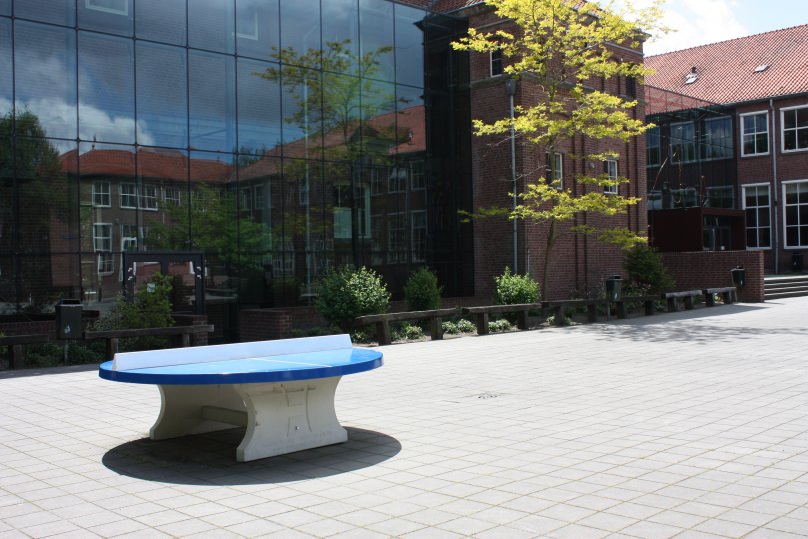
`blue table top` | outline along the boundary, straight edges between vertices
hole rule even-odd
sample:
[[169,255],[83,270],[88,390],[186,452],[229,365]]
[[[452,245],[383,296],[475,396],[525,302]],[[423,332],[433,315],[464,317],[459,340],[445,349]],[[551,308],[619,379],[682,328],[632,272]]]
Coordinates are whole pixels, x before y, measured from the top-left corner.
[[371,370],[382,366],[382,352],[363,348],[345,349],[274,356],[156,367],[126,370],[112,370],[112,361],[103,362],[99,368],[99,377],[106,379],[121,382],[168,385],[198,385],[284,382],[341,376]]

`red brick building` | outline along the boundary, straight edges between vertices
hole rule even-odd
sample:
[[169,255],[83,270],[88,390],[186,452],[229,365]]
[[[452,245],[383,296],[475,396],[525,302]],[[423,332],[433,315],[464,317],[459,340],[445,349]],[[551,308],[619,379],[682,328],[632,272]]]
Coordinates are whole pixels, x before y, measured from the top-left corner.
[[[501,273],[506,265],[513,267],[515,242],[518,273],[529,273],[540,281],[546,251],[545,238],[540,225],[518,221],[514,232],[513,223],[505,220],[483,219],[474,222],[474,289],[478,297],[489,296],[493,287],[493,276]],[[472,170],[473,208],[493,207],[510,207],[515,175],[516,193],[524,192],[526,184],[545,174],[549,157],[530,143],[514,145],[516,175],[511,172],[511,144],[501,138],[472,137]],[[623,252],[617,247],[600,243],[592,237],[579,234],[563,233],[554,247],[548,282],[541,285],[546,299],[566,298],[576,294],[587,295],[600,292],[604,279],[622,272]],[[587,188],[573,180],[576,175],[602,171],[605,163],[577,160],[574,155],[612,150],[620,155],[611,165],[616,174],[630,178],[630,183],[618,186],[620,196],[645,198],[644,168],[645,142],[641,136],[627,143],[595,141],[577,134],[559,149],[555,159],[562,185],[580,196]],[[509,117],[510,105],[501,56],[471,52],[468,59],[471,118],[491,122]],[[467,22],[467,26],[487,33],[498,30],[515,31],[514,25],[497,17],[492,8],[479,1],[437,1],[435,8]],[[645,206],[643,202],[630,208],[628,213],[608,220],[600,216],[581,214],[564,227],[586,224],[594,226],[624,226],[644,236],[647,226]],[[527,75],[518,79],[513,96],[513,106],[531,107],[544,98],[541,86],[534,77]],[[624,77],[589,81],[592,88],[618,95],[630,100],[643,96],[635,81]],[[633,49],[613,44],[612,49],[616,61],[642,63],[642,48]],[[633,110],[633,118],[643,118],[644,105],[641,101]]]
[[647,133],[648,209],[652,243],[666,251],[718,250],[763,250],[767,272],[780,273],[803,269],[802,251],[808,246],[808,25],[803,25],[646,58],[646,65],[657,72],[646,79],[647,119],[658,126]]

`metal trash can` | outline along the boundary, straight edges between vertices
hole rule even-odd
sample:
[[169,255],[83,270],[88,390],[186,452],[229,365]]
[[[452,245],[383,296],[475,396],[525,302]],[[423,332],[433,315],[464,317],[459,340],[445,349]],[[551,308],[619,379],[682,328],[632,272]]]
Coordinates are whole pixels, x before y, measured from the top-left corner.
[[75,339],[82,339],[82,315],[83,307],[80,300],[74,299],[63,299],[55,306],[57,333],[57,337],[62,340]]
[[745,287],[745,269],[741,266],[737,266],[731,270],[732,280],[734,285],[739,289]]
[[618,275],[606,279],[605,282],[606,298],[611,301],[617,301],[621,299],[622,293],[622,278]]
[[803,272],[803,252],[792,252],[792,260],[791,267],[792,271],[797,272]]

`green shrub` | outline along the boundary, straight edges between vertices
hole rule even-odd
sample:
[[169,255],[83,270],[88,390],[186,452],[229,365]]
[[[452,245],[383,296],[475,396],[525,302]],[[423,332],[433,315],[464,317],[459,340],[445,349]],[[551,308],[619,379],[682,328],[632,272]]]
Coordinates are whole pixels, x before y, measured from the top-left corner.
[[540,298],[539,284],[528,275],[513,274],[508,266],[502,275],[495,277],[495,290],[494,299],[496,304],[501,305],[513,304],[534,303],[538,302]]
[[489,322],[489,331],[493,333],[499,332],[503,332],[511,330],[513,326],[508,320],[503,318]]
[[392,326],[392,340],[417,340],[424,337],[424,331],[420,326],[404,322],[399,325]]
[[476,331],[476,327],[474,323],[466,319],[460,319],[456,324],[458,331],[462,333],[472,333]]
[[414,311],[418,311],[438,309],[440,306],[441,287],[438,286],[437,276],[432,271],[425,267],[421,267],[412,273],[408,279],[404,287],[404,296],[409,310]]
[[442,330],[444,334],[454,335],[460,333],[457,324],[451,321],[443,321],[442,324]]
[[359,316],[384,313],[389,309],[390,295],[386,286],[379,275],[371,269],[363,267],[357,269],[349,266],[345,266],[328,272],[320,281],[317,288],[318,297],[315,303],[316,310],[330,322],[345,332],[350,332],[354,327],[354,319]]
[[[171,276],[165,276],[158,272],[153,275],[146,284],[136,292],[132,301],[119,297],[109,314],[105,315],[94,322],[92,327],[94,331],[109,330],[171,327],[175,324],[171,315],[172,305],[170,300],[173,288]],[[160,337],[139,337],[130,339],[122,339],[119,344],[121,351],[165,348],[168,344],[168,339]]]
[[657,294],[673,288],[675,283],[665,267],[660,254],[653,248],[645,244],[640,244],[627,251],[624,260],[624,268],[628,275],[628,293],[647,294]]

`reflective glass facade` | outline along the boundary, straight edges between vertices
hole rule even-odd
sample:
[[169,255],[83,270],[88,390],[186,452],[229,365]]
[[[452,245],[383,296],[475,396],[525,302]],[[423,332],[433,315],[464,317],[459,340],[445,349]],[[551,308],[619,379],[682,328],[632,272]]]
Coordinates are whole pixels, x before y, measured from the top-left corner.
[[[192,287],[195,278],[205,280],[210,305],[227,302],[226,309],[306,304],[318,277],[328,268],[344,264],[367,265],[379,271],[397,292],[413,268],[426,264],[438,270],[448,295],[471,294],[462,261],[472,256],[456,216],[468,195],[468,144],[447,135],[453,124],[467,120],[467,99],[457,94],[445,68],[449,33],[464,30],[425,22],[426,12],[411,6],[379,0],[0,0],[0,304],[6,313],[52,304],[64,297],[81,299],[88,307],[109,305],[128,281],[149,273],[148,262],[127,263],[126,253],[169,253],[176,280]],[[206,267],[200,268],[181,253],[203,253]]]

